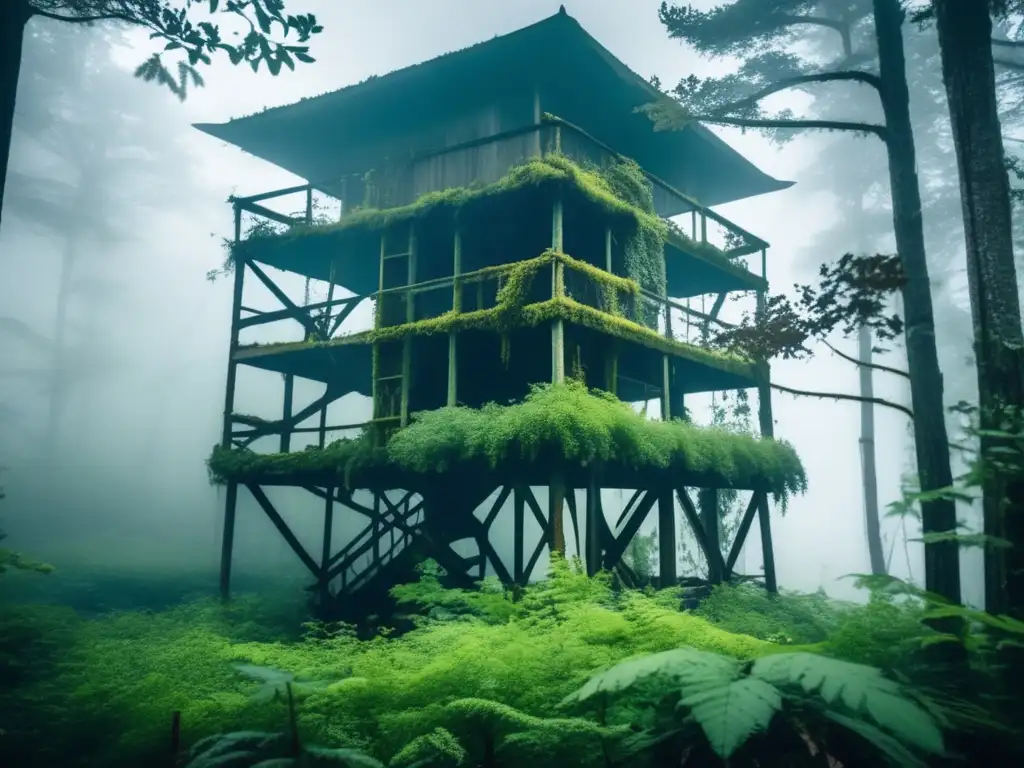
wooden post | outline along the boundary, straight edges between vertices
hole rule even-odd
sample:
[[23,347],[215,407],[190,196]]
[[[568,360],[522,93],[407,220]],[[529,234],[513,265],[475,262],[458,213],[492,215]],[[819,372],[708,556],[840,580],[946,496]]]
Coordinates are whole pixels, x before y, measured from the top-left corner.
[[[558,552],[564,555],[565,551],[563,516],[564,504],[567,491],[563,474],[560,469],[556,469],[552,476],[549,487],[549,543],[552,552]],[[569,492],[573,492],[570,488]]]
[[[406,323],[413,323],[415,319],[415,297],[410,287],[416,283],[418,241],[414,223],[410,224],[406,301]],[[404,427],[408,425],[409,409],[409,399],[411,387],[412,359],[412,337],[407,335],[403,342],[402,373],[402,385],[400,419],[400,426]]]
[[598,480],[599,469],[591,470],[587,491],[586,504],[585,562],[588,576],[594,576],[601,568],[602,551],[601,530],[601,519],[603,515],[603,506],[601,500],[601,490]]
[[280,453],[286,453],[290,451],[290,446],[291,428],[289,423],[292,417],[294,390],[294,377],[290,374],[284,374],[284,390],[282,420],[282,429],[280,437]]
[[[453,313],[461,312],[462,296],[462,288],[460,277],[462,270],[462,238],[457,224],[454,239],[453,270]],[[457,403],[457,333],[449,333],[448,358],[448,375],[447,406],[454,407]]]
[[605,229],[605,270],[610,274],[614,274],[613,265],[612,232],[611,226],[609,224]]
[[672,488],[661,491],[658,497],[659,568],[659,581],[661,588],[665,588],[676,585],[677,581],[676,558],[676,521],[674,500]]
[[513,563],[513,581],[520,586],[525,586],[524,559],[525,538],[524,534],[525,512],[525,489],[518,485],[513,488],[513,524],[514,528],[513,535],[514,542]]
[[230,586],[233,549],[233,542],[237,504],[238,482],[228,481],[226,490],[225,513],[222,537],[222,544],[220,568],[220,588],[221,598],[226,601],[230,598]]
[[534,134],[534,150],[533,154],[537,156],[542,156],[544,152],[541,124],[542,124],[542,115],[539,92],[533,92],[533,123],[536,127]]
[[[228,360],[223,418],[222,443],[223,448],[231,448],[232,442],[234,399],[237,373],[237,364],[234,357],[238,344],[240,316],[244,284],[245,262],[241,259],[235,259],[234,266],[233,295]],[[226,493],[220,569],[220,592],[223,600],[228,600],[230,596],[230,582],[233,551],[233,541],[237,502],[237,482],[228,481]],[[234,242],[236,246],[241,240],[241,209],[237,203],[233,207],[234,221]]]
[[330,564],[333,530],[333,512],[334,488],[328,486],[325,500],[323,537],[322,546],[322,554],[320,564],[321,575],[320,579],[321,595],[321,607],[325,606],[330,597],[328,576]]
[[662,386],[661,403],[662,421],[670,421],[672,417],[670,370],[670,358],[668,354],[662,354]]
[[[766,589],[771,593],[778,593],[771,528],[768,494],[764,494],[759,498],[758,515],[762,546]],[[758,386],[758,395],[759,405],[758,409],[759,425],[762,438],[774,438],[774,424],[772,412],[770,380],[770,369],[766,363],[763,372],[763,379]],[[757,311],[759,317],[763,317],[766,301],[765,291],[759,291],[757,298]],[[764,259],[764,250],[762,250],[762,259]]]
[[[557,318],[552,323],[552,382],[556,384],[564,383],[565,375],[564,325],[562,318]],[[552,250],[561,253],[563,246],[563,201],[559,196],[555,201],[553,207],[552,230]],[[552,268],[552,299],[560,299],[564,293],[564,266],[560,261],[554,260]]]
[[[701,488],[698,493],[698,505],[702,525],[708,546],[715,551],[721,552],[719,517],[719,494],[717,488]],[[708,557],[708,571],[709,581],[713,584],[718,584],[722,582],[725,575],[719,572],[719,559]]]

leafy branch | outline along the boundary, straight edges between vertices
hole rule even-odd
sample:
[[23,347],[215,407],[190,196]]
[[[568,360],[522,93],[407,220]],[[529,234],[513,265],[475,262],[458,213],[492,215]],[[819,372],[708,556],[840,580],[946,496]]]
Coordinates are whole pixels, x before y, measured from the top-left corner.
[[[151,30],[150,38],[164,41],[163,51],[154,54],[135,70],[135,76],[147,82],[156,82],[168,88],[181,100],[185,100],[189,86],[200,87],[205,83],[196,67],[211,64],[213,55],[219,52],[226,54],[233,65],[248,64],[256,73],[263,62],[272,75],[278,75],[284,66],[293,71],[297,62],[310,63],[316,61],[309,53],[308,41],[323,30],[313,14],[285,14],[285,0],[186,0],[177,8],[162,0],[32,0],[30,13],[63,22],[87,24],[105,21],[115,21]],[[220,26],[207,20],[197,21],[193,18],[200,5],[210,16],[222,15],[240,18],[249,28],[239,43],[229,43],[222,36]],[[176,74],[172,74],[163,60],[163,54],[179,50],[187,59],[177,63]],[[294,33],[297,45],[283,42]],[[281,40],[272,38],[278,27]]]

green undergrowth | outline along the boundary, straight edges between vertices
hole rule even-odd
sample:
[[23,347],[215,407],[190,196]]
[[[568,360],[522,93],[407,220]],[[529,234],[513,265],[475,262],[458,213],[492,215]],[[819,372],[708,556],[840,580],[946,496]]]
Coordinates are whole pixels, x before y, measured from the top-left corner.
[[481,408],[449,407],[416,415],[410,426],[394,434],[384,449],[372,449],[367,438],[337,441],[324,448],[281,454],[259,454],[245,450],[216,448],[207,463],[214,482],[282,475],[333,473],[344,477],[351,487],[358,487],[362,471],[384,467],[420,474],[444,472],[464,464],[495,467],[505,461],[559,460],[579,465],[601,463],[678,473],[709,473],[720,477],[725,486],[763,488],[783,498],[806,491],[805,471],[794,449],[784,441],[758,438],[721,429],[696,426],[679,420],[665,422],[650,420],[609,394],[589,389],[572,379],[563,385],[536,385],[522,403],[510,405],[489,404]]
[[[745,662],[796,649],[843,657],[846,646],[782,644],[732,632],[702,616],[679,611],[679,591],[614,592],[606,574],[588,579],[577,566],[555,559],[550,580],[527,588],[518,601],[489,579],[477,590],[444,590],[432,563],[424,565],[420,580],[393,590],[401,608],[412,613],[414,629],[397,637],[385,632],[370,640],[358,640],[349,626],[314,622],[298,640],[266,627],[266,610],[257,601],[239,600],[227,607],[211,602],[191,603],[160,612],[124,612],[85,621],[62,608],[17,608],[18,631],[35,639],[21,649],[33,674],[20,677],[17,685],[0,686],[1,763],[8,765],[137,767],[166,754],[172,712],[180,711],[184,747],[214,733],[241,730],[279,730],[286,721],[285,684],[290,683],[297,699],[298,727],[304,743],[360,749],[385,762],[416,740],[443,729],[464,733],[452,711],[453,702],[474,699],[513,709],[529,717],[561,717],[556,705],[585,683],[593,672],[632,656],[689,647]],[[828,615],[836,631],[855,618],[861,635],[880,631],[877,617],[856,605]],[[779,596],[769,609],[785,617],[778,607],[798,598]],[[12,627],[10,608],[5,607],[4,628]],[[56,628],[48,647],[39,638]],[[730,600],[730,592],[722,591],[718,601]],[[829,614],[827,602],[818,611]]]

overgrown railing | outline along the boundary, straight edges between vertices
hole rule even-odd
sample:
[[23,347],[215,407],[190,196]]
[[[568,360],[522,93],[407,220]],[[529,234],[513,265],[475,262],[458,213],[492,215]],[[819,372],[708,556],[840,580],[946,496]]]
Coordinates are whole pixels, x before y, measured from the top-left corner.
[[[541,154],[560,153],[579,163],[602,166],[626,158],[582,129],[547,113],[539,123],[423,153],[396,163],[387,162],[383,170],[346,177],[344,185],[337,179],[328,179],[245,197],[234,197],[230,200],[241,210],[284,227],[313,223],[316,219],[314,191],[319,191],[341,201],[341,214],[362,207],[388,207],[409,204],[428,192],[496,182],[515,166]],[[645,169],[644,174],[651,184],[656,213],[666,219],[689,213],[689,220],[674,222],[676,231],[696,245],[712,248],[729,260],[764,252],[770,246],[767,242],[715,212]],[[268,202],[300,195],[305,196],[305,212],[282,213],[266,206]],[[685,247],[685,241],[677,240],[675,245]]]

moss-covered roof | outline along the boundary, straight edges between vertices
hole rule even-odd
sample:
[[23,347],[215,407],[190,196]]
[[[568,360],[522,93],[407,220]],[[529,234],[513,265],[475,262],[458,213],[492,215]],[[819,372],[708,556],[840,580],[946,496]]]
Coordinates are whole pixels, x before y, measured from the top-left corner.
[[712,483],[724,487],[765,490],[783,496],[806,491],[806,477],[801,461],[788,443],[679,422],[651,421],[607,393],[588,392],[584,386],[572,380],[564,385],[538,385],[523,402],[511,405],[488,405],[479,409],[449,407],[416,415],[411,425],[395,433],[384,448],[373,449],[368,438],[338,441],[326,447],[283,454],[259,454],[246,450],[215,448],[207,464],[214,482],[230,481],[298,484],[332,478],[355,488],[406,482],[408,490],[414,490],[416,479],[463,470],[495,472],[496,484],[502,482],[502,469],[513,471],[529,463],[549,470],[553,461],[582,468],[598,463],[616,478],[628,477],[628,470],[657,474],[678,484]]

